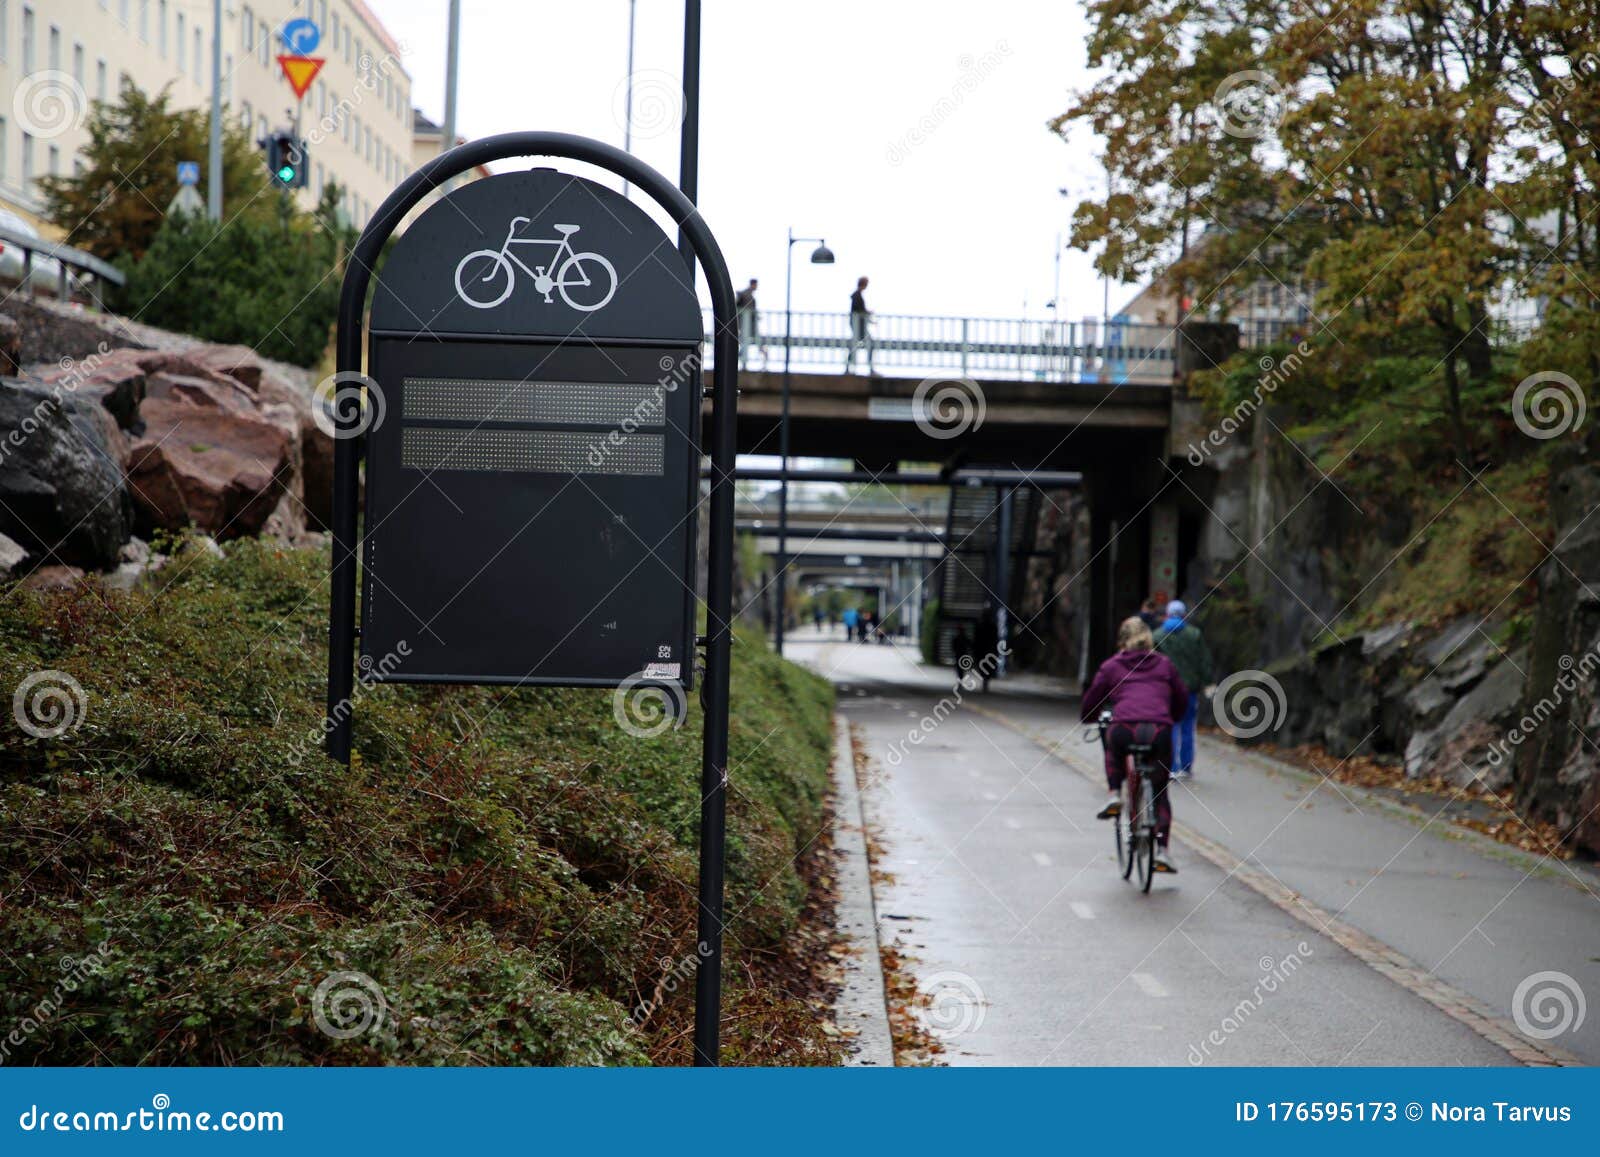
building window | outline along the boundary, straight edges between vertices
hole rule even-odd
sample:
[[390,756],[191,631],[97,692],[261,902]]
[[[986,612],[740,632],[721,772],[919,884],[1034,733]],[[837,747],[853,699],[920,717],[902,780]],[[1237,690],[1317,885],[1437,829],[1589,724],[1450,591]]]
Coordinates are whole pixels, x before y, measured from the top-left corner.
[[34,42],[35,20],[34,12],[31,6],[25,5],[22,12],[22,43],[21,47],[22,59],[22,70],[24,74],[31,74],[35,69],[35,47]]
[[0,61],[8,60],[10,48],[10,12],[9,0],[0,0]]
[[193,33],[193,55],[194,75],[197,81],[203,79],[204,74],[203,51],[203,28],[196,26]]
[[60,151],[58,146],[50,145],[48,151],[48,175],[55,176],[59,174],[60,160]]
[[234,68],[233,57],[231,53],[226,53],[224,57],[224,63],[222,80],[223,88],[223,103],[231,105],[233,98],[233,72]]
[[248,101],[241,101],[239,121],[245,132],[248,133],[253,125],[253,109]]
[[186,72],[186,14],[180,10],[176,15],[176,55],[177,69],[180,76]]
[[158,0],[158,28],[157,32],[158,50],[161,57],[165,59],[168,53],[168,0]]
[[251,9],[247,6],[242,9],[241,20],[241,42],[245,51],[253,53],[255,48],[255,37],[254,20]]
[[337,53],[340,42],[341,26],[339,13],[335,10],[331,17],[331,21],[330,44]]
[[149,33],[149,0],[140,0],[139,7],[139,37],[142,42],[148,43],[150,38]]
[[48,32],[47,49],[47,67],[53,71],[61,71],[61,48],[62,40],[59,26],[51,25]]
[[8,178],[8,162],[6,145],[8,140],[8,124],[4,117],[0,117],[0,182]]
[[96,74],[96,99],[102,102],[108,101],[108,68],[105,59],[98,59]]
[[119,19],[123,26],[126,27],[130,24],[130,0],[119,0]]
[[24,131],[21,135],[21,169],[22,185],[25,190],[29,190],[34,178],[34,161],[33,154],[34,138]]
[[80,43],[75,43],[73,48],[72,65],[72,74],[74,81],[81,87],[86,83],[85,71],[86,63],[84,46]]

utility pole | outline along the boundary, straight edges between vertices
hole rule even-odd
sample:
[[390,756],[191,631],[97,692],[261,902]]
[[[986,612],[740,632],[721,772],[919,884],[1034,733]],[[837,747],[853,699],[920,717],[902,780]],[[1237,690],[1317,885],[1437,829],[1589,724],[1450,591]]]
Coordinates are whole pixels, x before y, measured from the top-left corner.
[[[701,12],[701,0],[686,0],[684,29],[682,83],[684,100],[684,114],[680,134],[679,187],[690,202],[698,205],[698,172]],[[684,232],[680,229],[679,248],[693,278],[696,266],[693,253]]]
[[[220,222],[223,210],[222,117],[222,29],[223,7],[222,0],[213,0],[212,82],[208,167],[207,210],[211,220]],[[183,52],[183,45],[178,45],[179,52]]]
[[[448,13],[446,78],[444,121],[441,132],[441,153],[455,148],[457,135],[457,92],[460,18],[460,0],[449,0]],[[454,183],[454,177],[443,183],[442,190],[447,191]]]
[[[626,90],[626,106],[624,116],[624,151],[631,153],[632,123],[634,103],[635,43],[636,11],[637,0],[629,0]],[[625,178],[622,187],[623,197],[629,196],[630,184]]]

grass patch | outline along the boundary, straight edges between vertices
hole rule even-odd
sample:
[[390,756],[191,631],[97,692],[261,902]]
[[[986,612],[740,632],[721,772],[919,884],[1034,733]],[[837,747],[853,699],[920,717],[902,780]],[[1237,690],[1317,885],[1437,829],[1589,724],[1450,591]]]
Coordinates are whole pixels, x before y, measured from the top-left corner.
[[[326,760],[318,747],[326,661],[326,553],[284,551],[250,540],[230,544],[225,560],[190,550],[156,577],[155,591],[123,595],[89,584],[49,596],[0,591],[0,686],[14,688],[33,671],[65,671],[85,692],[82,724],[56,739],[35,739],[8,722],[0,748],[0,1018],[23,1029],[4,1062],[66,1064],[686,1064],[692,1005],[701,712],[695,703],[683,730],[643,741],[620,731],[607,692],[439,687],[378,687],[360,703],[352,766]],[[831,745],[831,688],[747,637],[733,648],[726,1011],[729,1062],[807,1064],[832,1062],[835,1050],[801,989],[786,985],[783,954],[808,898],[795,862],[821,828]],[[381,989],[386,1009],[374,1028],[343,1040],[317,1027],[317,986],[336,972],[363,972]]]

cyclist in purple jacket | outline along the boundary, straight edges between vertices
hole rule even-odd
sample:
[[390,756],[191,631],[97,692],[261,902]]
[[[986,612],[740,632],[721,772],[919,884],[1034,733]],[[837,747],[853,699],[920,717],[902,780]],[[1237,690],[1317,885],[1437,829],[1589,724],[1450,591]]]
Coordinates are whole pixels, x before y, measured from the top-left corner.
[[1171,772],[1173,725],[1186,714],[1189,692],[1171,659],[1153,650],[1153,636],[1148,626],[1137,616],[1124,620],[1118,631],[1118,652],[1101,665],[1082,698],[1082,719],[1093,721],[1104,707],[1110,707],[1114,719],[1106,733],[1105,768],[1111,797],[1096,818],[1113,819],[1121,813],[1121,790],[1126,777],[1129,751],[1138,724],[1155,724],[1153,737],[1138,740],[1153,742],[1155,768],[1144,789],[1154,792],[1157,844],[1156,871],[1176,873],[1167,850],[1172,815],[1167,790]]

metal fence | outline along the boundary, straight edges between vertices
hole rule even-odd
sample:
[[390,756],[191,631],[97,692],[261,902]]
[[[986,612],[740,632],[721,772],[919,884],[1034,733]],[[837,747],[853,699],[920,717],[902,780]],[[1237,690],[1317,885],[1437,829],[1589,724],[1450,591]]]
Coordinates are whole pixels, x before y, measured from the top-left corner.
[[843,372],[854,347],[854,371],[919,375],[947,374],[989,379],[1167,384],[1172,380],[1174,336],[1170,326],[1090,319],[1074,322],[879,314],[871,315],[866,342],[853,339],[850,316],[844,313],[768,311],[759,315],[756,340],[744,342],[744,366],[752,370],[781,370],[784,364],[785,336],[793,323],[789,352],[791,366],[798,371]]

